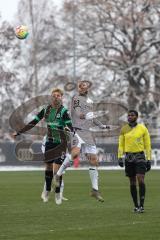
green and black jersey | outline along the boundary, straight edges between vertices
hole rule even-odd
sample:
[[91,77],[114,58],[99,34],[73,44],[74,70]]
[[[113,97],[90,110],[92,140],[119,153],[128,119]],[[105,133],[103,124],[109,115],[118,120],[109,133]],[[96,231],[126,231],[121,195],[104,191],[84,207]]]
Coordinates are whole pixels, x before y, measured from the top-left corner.
[[62,105],[57,109],[54,108],[50,105],[48,105],[48,106],[44,108],[36,115],[34,119],[30,122],[22,129],[17,133],[23,133],[31,129],[39,122],[43,119],[46,121],[47,125],[47,130],[48,128],[47,135],[47,140],[51,140],[55,143],[57,143],[57,144],[61,142],[60,135],[60,131],[57,130],[63,130],[66,126],[70,128],[72,131],[72,122],[67,109]]

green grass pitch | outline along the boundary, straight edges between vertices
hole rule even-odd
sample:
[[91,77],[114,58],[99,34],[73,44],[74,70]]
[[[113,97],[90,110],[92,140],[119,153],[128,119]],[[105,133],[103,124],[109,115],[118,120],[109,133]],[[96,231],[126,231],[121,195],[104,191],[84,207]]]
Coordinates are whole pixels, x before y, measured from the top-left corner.
[[88,171],[69,171],[64,175],[65,187],[65,196],[70,199],[59,206],[55,204],[52,192],[48,203],[43,203],[40,198],[44,176],[44,172],[0,172],[0,240],[59,240],[103,240],[107,239],[112,240],[128,240],[142,239],[144,240],[159,239],[160,233],[160,222],[159,218],[160,214],[160,171],[152,171],[147,174],[146,179],[147,189],[145,207],[145,213],[141,214],[136,214],[132,212],[133,207],[129,192],[129,187],[128,180],[124,175],[124,171],[99,171],[100,179],[100,189],[105,200],[104,204],[99,202],[89,196],[90,190],[90,183]]

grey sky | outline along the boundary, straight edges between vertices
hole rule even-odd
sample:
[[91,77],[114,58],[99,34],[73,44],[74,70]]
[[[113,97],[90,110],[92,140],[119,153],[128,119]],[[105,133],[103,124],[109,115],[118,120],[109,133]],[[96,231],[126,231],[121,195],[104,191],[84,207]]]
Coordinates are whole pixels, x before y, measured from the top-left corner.
[[[16,14],[17,5],[19,1],[20,0],[0,0],[0,12],[2,16],[2,19],[5,20],[11,21],[13,19],[15,12]],[[62,0],[51,0],[53,1],[54,1],[54,3],[58,5]],[[47,0],[49,1],[51,1],[49,0]]]

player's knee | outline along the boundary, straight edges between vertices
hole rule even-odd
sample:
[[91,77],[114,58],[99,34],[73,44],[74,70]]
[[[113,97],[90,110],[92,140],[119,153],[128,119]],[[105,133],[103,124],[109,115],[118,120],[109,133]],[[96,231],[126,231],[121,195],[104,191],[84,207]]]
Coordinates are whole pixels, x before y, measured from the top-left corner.
[[80,149],[76,147],[72,149],[71,154],[73,160],[78,157],[80,153]]
[[96,155],[88,155],[88,157],[89,161],[92,166],[98,166],[98,160]]
[[54,164],[53,169],[54,174],[56,174],[59,169],[61,165],[59,164]]
[[138,182],[139,184],[144,183],[144,175],[138,174],[137,176]]
[[136,185],[136,177],[131,177],[129,178],[130,182],[130,185]]
[[52,171],[53,169],[53,165],[49,163],[48,162],[45,166],[45,170],[47,170]]

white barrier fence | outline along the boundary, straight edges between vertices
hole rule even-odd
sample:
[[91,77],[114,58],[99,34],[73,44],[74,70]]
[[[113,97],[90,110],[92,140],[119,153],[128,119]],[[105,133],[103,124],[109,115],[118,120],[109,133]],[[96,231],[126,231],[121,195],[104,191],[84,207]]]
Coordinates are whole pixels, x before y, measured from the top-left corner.
[[[14,149],[15,151],[15,144],[13,143],[8,142],[2,143],[0,143],[0,171],[31,171],[35,170],[35,171],[44,169],[44,165],[42,159],[41,161],[37,160],[36,161],[32,161],[32,156],[33,152],[39,152],[41,148],[40,149],[41,145],[38,143],[35,144],[34,149],[21,148],[17,157],[16,155]],[[118,166],[117,155],[117,144],[103,144],[99,145],[97,149],[98,149],[99,165],[99,169],[106,170],[118,170],[123,169]],[[160,143],[155,143],[157,144],[152,144],[152,169],[160,169]],[[84,170],[88,169],[88,162],[84,160],[79,162],[79,166],[75,168],[70,166],[69,170]]]

